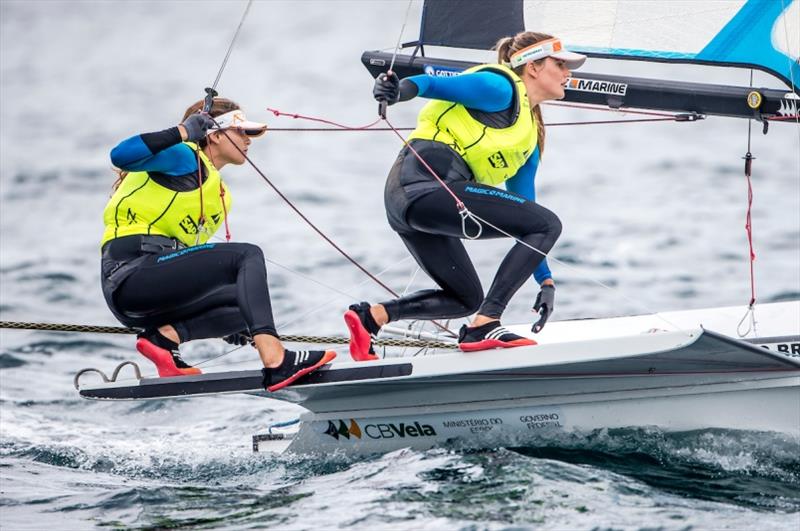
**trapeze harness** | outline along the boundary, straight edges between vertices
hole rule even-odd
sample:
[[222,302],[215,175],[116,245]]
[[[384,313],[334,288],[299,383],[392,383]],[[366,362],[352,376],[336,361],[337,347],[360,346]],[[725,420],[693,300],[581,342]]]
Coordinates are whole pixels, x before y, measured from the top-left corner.
[[[561,224],[557,216],[547,209],[520,196],[496,187],[515,175],[525,164],[537,147],[537,128],[532,116],[524,83],[511,69],[501,65],[480,65],[465,72],[491,71],[506,77],[513,87],[513,98],[510,107],[498,112],[479,111],[451,101],[431,100],[419,113],[417,129],[409,136],[411,144],[470,211],[545,253],[549,252],[560,234]],[[516,244],[502,262],[489,291],[485,297],[477,274],[461,241],[464,237],[462,221],[450,196],[406,146],[400,153],[388,175],[384,198],[389,224],[399,235],[421,267],[443,289],[420,291],[392,301],[383,302],[391,320],[465,317],[475,312],[499,318],[513,295],[531,275],[543,259],[542,255],[521,244]],[[480,240],[506,236],[485,225]]]

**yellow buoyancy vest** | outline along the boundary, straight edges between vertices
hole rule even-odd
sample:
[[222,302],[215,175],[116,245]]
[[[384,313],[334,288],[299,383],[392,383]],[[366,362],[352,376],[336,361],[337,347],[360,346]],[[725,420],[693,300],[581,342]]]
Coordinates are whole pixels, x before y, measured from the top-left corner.
[[419,115],[417,127],[408,139],[425,139],[444,143],[461,155],[479,183],[496,186],[513,177],[526,162],[536,148],[537,140],[537,128],[532,115],[526,89],[522,79],[510,68],[497,64],[488,64],[466,69],[465,73],[487,70],[492,70],[503,74],[513,81],[514,93],[512,103],[515,107],[516,115],[512,124],[506,128],[498,129],[486,126],[471,116],[469,110],[461,104],[440,100],[432,100],[424,106]]
[[[178,192],[159,185],[145,171],[128,173],[105,207],[104,214],[105,229],[100,247],[111,239],[132,235],[160,235],[175,239],[188,246],[206,243],[223,222],[231,204],[230,194],[218,171],[196,144],[184,142],[198,154],[206,171],[206,179],[201,188],[186,192]],[[202,214],[206,222],[200,225],[202,196]]]

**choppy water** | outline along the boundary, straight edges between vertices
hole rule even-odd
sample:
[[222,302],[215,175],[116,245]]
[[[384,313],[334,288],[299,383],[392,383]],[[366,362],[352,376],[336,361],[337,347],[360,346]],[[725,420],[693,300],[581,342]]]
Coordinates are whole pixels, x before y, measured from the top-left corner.
[[[107,368],[134,355],[130,337],[2,330],[0,338],[0,525],[4,529],[174,528],[399,529],[797,529],[800,525],[800,443],[766,434],[711,431],[670,435],[648,431],[616,431],[570,436],[525,449],[401,451],[365,459],[292,457],[250,453],[250,434],[299,413],[296,407],[245,396],[114,404],[80,401],[71,385],[72,374],[86,365]],[[112,180],[107,152],[121,137],[173,125],[215,76],[244,4],[229,2],[4,2],[0,5],[0,319],[116,325],[101,299],[97,248],[103,208]],[[550,128],[538,194],[564,221],[565,230],[554,255],[580,270],[553,267],[559,280],[558,319],[746,303],[749,293],[744,217],[746,194],[741,158],[746,148],[746,123],[714,118],[694,124],[643,124]],[[243,103],[250,116],[280,128],[307,125],[267,116],[267,106],[357,125],[374,120],[371,80],[359,62],[361,51],[395,45],[407,2],[275,2],[256,2],[220,83],[221,92]],[[383,218],[382,181],[400,145],[390,133],[273,133],[251,147],[251,156],[303,210],[353,256],[395,288],[405,290],[415,269]],[[251,171],[243,167],[227,171],[235,197],[233,236],[260,244],[269,256],[271,287],[283,333],[343,334],[340,313],[351,299],[380,299],[383,295],[299,221]],[[783,300],[800,296],[800,166],[797,128],[775,123],[767,136],[753,136],[755,204],[753,217],[760,301]],[[486,286],[507,242],[469,244]],[[682,67],[669,72],[702,81],[747,84],[747,73],[730,74]],[[535,287],[528,285],[512,301],[506,322],[527,321]],[[186,358],[197,361],[225,351],[218,341],[187,346]],[[549,122],[606,118],[572,109],[547,108]],[[242,349],[217,362],[237,368],[258,366],[255,354]],[[418,103],[390,109],[396,125],[411,125]],[[404,40],[413,39],[419,9],[415,4]],[[625,65],[625,72],[648,76],[641,65]],[[613,284],[617,293],[598,287],[590,278]],[[585,69],[602,72],[606,65],[597,61]],[[418,275],[411,288],[428,285]]]

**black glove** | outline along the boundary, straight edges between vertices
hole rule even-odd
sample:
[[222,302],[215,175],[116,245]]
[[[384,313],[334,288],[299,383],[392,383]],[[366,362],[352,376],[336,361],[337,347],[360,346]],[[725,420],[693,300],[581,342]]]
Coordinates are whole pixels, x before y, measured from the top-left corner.
[[554,308],[555,289],[555,285],[542,285],[533,306],[533,311],[539,313],[540,318],[532,327],[532,332],[539,333],[544,327]]
[[253,341],[251,336],[244,332],[239,332],[223,337],[222,339],[229,344],[243,346],[249,343],[253,345]]
[[380,102],[386,102],[388,105],[392,105],[398,102],[400,98],[400,81],[398,77],[393,71],[389,73],[382,73],[376,78],[373,90],[374,99]]
[[208,114],[202,113],[194,113],[187,118],[182,124],[186,130],[187,136],[187,141],[192,142],[197,142],[205,138],[208,129],[214,126],[214,121]]

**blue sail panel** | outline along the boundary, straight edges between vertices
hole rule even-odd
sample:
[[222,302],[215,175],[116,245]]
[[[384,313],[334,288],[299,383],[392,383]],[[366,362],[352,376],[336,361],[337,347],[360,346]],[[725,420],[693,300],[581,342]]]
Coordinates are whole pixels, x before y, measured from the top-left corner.
[[[676,2],[647,6],[636,0],[620,0],[599,5],[598,10],[586,9],[595,3],[584,4],[583,20],[593,20],[566,26],[562,21],[563,30],[557,33],[565,42],[568,49],[596,57],[648,61],[694,63],[759,69],[768,72],[782,80],[797,92],[800,81],[800,64],[798,60],[798,43],[800,32],[800,0],[752,0],[705,5],[699,2],[691,4]],[[559,26],[548,14],[541,1],[532,1],[526,8],[526,28],[533,29],[527,21],[536,20],[537,29],[549,23]],[[610,8],[613,12],[603,13],[602,7]],[[539,17],[533,12],[539,9]],[[635,42],[641,46],[631,46]]]

